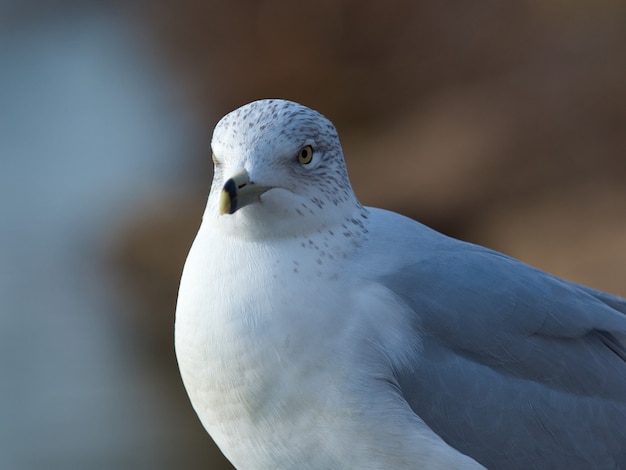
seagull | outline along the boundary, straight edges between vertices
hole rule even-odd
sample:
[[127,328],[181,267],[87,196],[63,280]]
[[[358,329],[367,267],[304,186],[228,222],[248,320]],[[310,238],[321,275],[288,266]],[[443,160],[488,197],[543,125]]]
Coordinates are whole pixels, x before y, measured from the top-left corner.
[[227,458],[239,469],[477,469],[599,469],[626,468],[626,300],[566,281],[490,249],[450,238],[400,214],[361,205],[351,188],[337,131],[323,115],[298,103],[277,99],[254,101],[224,116],[216,126],[212,140],[214,177],[202,222],[185,264],[180,286],[175,323],[175,346],[182,380],[200,421]]

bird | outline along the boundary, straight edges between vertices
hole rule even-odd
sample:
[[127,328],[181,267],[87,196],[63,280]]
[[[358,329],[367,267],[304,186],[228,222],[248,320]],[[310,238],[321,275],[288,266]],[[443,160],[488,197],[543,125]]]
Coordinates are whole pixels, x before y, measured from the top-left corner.
[[452,238],[398,213],[361,205],[351,187],[337,130],[329,119],[304,105],[283,99],[263,99],[246,104],[224,116],[215,127],[211,143],[214,174],[206,208],[183,270],[176,309],[175,346],[181,377],[195,412],[215,443],[237,469],[311,469],[334,468],[385,469],[519,469],[626,468],[626,300],[564,280],[491,249]]

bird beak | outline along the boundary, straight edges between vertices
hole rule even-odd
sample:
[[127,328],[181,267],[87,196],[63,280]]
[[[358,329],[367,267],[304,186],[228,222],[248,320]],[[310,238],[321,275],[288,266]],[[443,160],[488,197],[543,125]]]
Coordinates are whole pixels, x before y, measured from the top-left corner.
[[220,215],[227,214],[233,214],[241,208],[248,205],[259,201],[260,195],[272,188],[270,187],[257,185],[251,180],[247,171],[243,168],[225,182],[220,197],[220,202],[219,207]]

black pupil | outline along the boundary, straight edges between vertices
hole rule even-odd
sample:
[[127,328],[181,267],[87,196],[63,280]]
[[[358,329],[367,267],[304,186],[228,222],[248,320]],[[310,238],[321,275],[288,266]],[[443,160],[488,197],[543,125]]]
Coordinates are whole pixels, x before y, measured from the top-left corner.
[[308,152],[307,149],[303,149],[302,152],[302,158],[306,160],[308,156]]

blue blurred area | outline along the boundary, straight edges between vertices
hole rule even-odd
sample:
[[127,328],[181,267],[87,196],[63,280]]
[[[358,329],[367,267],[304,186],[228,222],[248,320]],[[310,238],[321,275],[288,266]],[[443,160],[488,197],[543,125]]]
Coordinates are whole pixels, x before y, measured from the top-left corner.
[[129,314],[127,305],[111,288],[111,280],[102,263],[102,247],[114,233],[119,216],[167,187],[174,193],[182,182],[185,157],[191,142],[197,142],[192,117],[178,104],[174,81],[154,59],[138,34],[113,8],[98,4],[88,7],[35,12],[0,2],[0,373],[0,469],[55,468],[171,468],[185,464],[185,426],[178,423],[178,413],[167,406],[172,385],[164,384],[153,361],[132,344],[137,339],[118,334],[119,319]]

